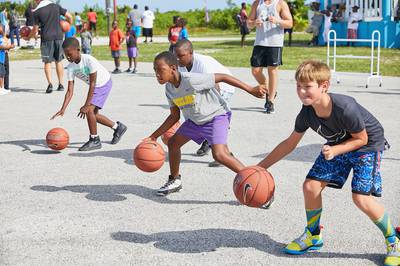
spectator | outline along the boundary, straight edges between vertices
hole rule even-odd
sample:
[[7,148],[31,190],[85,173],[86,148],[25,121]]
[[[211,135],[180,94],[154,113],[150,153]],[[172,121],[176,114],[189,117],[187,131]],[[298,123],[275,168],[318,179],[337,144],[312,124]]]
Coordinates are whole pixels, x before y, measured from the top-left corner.
[[[51,93],[53,90],[51,70],[51,63],[55,61],[57,75],[59,84],[57,90],[62,92],[64,89],[63,82],[64,68],[62,62],[64,55],[62,47],[63,39],[63,34],[60,23],[60,15],[64,16],[69,23],[72,24],[72,15],[59,5],[55,4],[48,0],[35,0],[38,5],[34,11],[35,24],[40,26],[41,34],[41,55],[44,66],[45,75],[48,82],[48,86],[45,93]],[[38,32],[37,26],[34,27],[34,32]]]
[[94,36],[97,36],[97,26],[96,28],[97,22],[97,14],[91,7],[87,15],[89,22],[89,31],[93,32],[94,30]]
[[5,6],[2,11],[0,13],[0,23],[3,28],[3,34],[6,35],[9,29],[8,26],[9,28],[7,17],[7,11]]
[[[359,7],[355,5],[355,6],[352,7],[352,11],[349,16],[348,23],[347,38],[350,39],[357,39],[358,32],[357,32],[359,24],[362,20],[362,15],[359,13],[358,12]],[[354,42],[348,42],[348,45],[346,46],[354,45]]]
[[7,74],[6,64],[8,63],[7,56],[7,52],[8,50],[13,48],[15,46],[9,44],[5,35],[2,26],[0,29],[0,95],[4,95],[9,93],[10,92],[9,88],[6,89],[5,79]]
[[174,16],[173,19],[173,25],[169,28],[168,33],[168,39],[170,43],[169,51],[173,53],[174,53],[176,44],[179,39],[180,33],[182,29],[178,24],[180,17],[178,16]]
[[132,22],[129,17],[126,18],[125,27],[125,31],[132,30],[132,24],[133,26]]
[[122,42],[123,44],[124,39],[124,35],[122,31],[118,28],[118,23],[117,21],[113,21],[112,25],[113,29],[110,33],[109,40],[109,45],[111,50],[111,54],[114,60],[115,66],[115,70],[114,68],[113,74],[117,74],[121,73],[121,70],[119,69],[120,65],[120,60],[121,52],[120,54],[121,46]]
[[148,6],[145,6],[145,10],[142,15],[143,34],[145,37],[145,41],[143,42],[147,43],[147,42],[148,37],[150,37],[150,42],[152,42],[153,34],[153,25],[155,18],[154,13],[150,10],[149,10]]
[[180,18],[178,21],[177,25],[181,28],[181,29],[178,40],[184,40],[182,39],[188,40],[189,37],[187,27],[186,29],[187,21],[187,20],[183,18]]
[[[127,70],[124,72],[131,73],[136,73],[137,71],[137,59],[136,59],[138,54],[137,41],[137,39],[133,30],[129,29],[126,32],[126,37],[127,53],[129,62],[129,66]],[[134,64],[134,67],[132,71],[132,68],[132,60]]]
[[332,22],[332,14],[331,9],[329,6],[328,9],[321,12],[323,15],[324,13],[324,34],[322,36],[324,39],[325,44],[328,40],[328,35],[330,28],[331,30]]
[[26,21],[25,25],[29,27],[31,30],[31,35],[29,38],[29,39],[32,38],[32,34],[35,40],[35,47],[37,44],[38,36],[37,32],[35,32],[33,31],[34,23],[33,7],[33,4],[31,3],[30,2],[28,6],[26,9],[24,14]]
[[83,25],[82,30],[80,35],[81,37],[81,41],[82,53],[85,54],[91,54],[92,39],[92,35],[90,31],[88,31],[89,25],[86,21]]
[[141,20],[142,16],[139,10],[138,11],[138,6],[136,3],[133,7],[133,10],[129,12],[128,16],[132,22],[133,24],[133,28],[132,28],[135,32],[135,34],[137,38],[140,36],[141,32]]
[[245,38],[250,32],[247,26],[247,17],[248,19],[246,8],[246,4],[244,1],[241,5],[241,9],[238,15],[237,16],[240,29],[241,39],[241,47],[244,47]]
[[293,24],[291,28],[285,29],[284,28],[284,33],[288,33],[289,35],[288,42],[288,46],[290,47],[292,43],[292,37],[293,29],[295,21],[294,19],[295,7],[295,3],[293,2],[287,2],[292,18]]
[[15,9],[15,4],[13,4],[12,3],[11,8],[9,15],[9,24],[10,30],[9,37],[10,35],[11,44],[14,45],[14,35],[16,36],[17,42],[17,46],[20,47],[20,39],[19,32],[20,24],[18,19],[18,15]]
[[82,24],[81,15],[80,17],[79,13],[75,12],[75,24],[77,32],[80,33],[82,29]]
[[312,38],[310,42],[307,44],[310,46],[317,46],[318,44],[318,37],[321,25],[322,25],[324,16],[319,10],[320,6],[320,3],[314,2],[313,3],[311,7],[314,13],[311,23],[307,29],[306,30],[307,33],[312,33]]

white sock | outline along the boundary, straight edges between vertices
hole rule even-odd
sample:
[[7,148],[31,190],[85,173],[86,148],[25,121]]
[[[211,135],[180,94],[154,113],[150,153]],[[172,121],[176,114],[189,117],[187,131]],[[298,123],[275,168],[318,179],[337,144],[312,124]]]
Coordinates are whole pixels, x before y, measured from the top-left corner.
[[92,139],[98,137],[100,135],[90,135],[90,139],[91,137]]
[[118,126],[118,124],[116,121],[112,127],[113,130],[116,130]]

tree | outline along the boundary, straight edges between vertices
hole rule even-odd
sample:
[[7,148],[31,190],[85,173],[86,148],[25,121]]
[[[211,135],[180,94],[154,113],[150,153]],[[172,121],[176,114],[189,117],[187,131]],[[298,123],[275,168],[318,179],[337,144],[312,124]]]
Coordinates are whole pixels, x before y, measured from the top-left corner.
[[236,2],[235,4],[233,0],[226,0],[226,3],[229,8],[233,8],[236,7]]

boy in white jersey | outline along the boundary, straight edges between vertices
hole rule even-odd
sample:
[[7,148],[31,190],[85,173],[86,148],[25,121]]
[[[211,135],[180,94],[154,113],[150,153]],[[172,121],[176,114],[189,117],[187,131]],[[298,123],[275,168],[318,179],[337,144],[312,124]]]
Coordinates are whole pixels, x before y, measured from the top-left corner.
[[64,54],[70,63],[68,66],[68,89],[66,93],[64,101],[61,108],[51,119],[63,115],[73,95],[74,85],[74,78],[77,77],[89,85],[89,91],[85,103],[80,109],[78,116],[81,118],[87,118],[90,134],[89,141],[79,148],[79,151],[88,151],[101,148],[101,144],[100,139],[97,133],[97,122],[113,129],[114,131],[113,138],[110,144],[117,144],[122,136],[128,128],[120,122],[114,122],[105,116],[100,114],[98,109],[102,109],[112,87],[112,81],[109,72],[93,57],[91,55],[81,54],[78,40],[75,38],[67,38],[63,43]]

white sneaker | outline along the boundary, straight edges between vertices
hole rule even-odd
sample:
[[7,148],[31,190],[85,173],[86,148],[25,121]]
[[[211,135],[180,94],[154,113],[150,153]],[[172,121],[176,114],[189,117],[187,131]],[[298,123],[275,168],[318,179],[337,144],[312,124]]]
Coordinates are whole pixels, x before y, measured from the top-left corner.
[[9,93],[10,91],[3,88],[0,88],[0,95],[5,95]]
[[177,192],[182,189],[182,185],[181,178],[180,174],[178,177],[173,177],[170,175],[167,182],[159,189],[157,191],[157,195],[161,196],[165,196],[171,193]]

